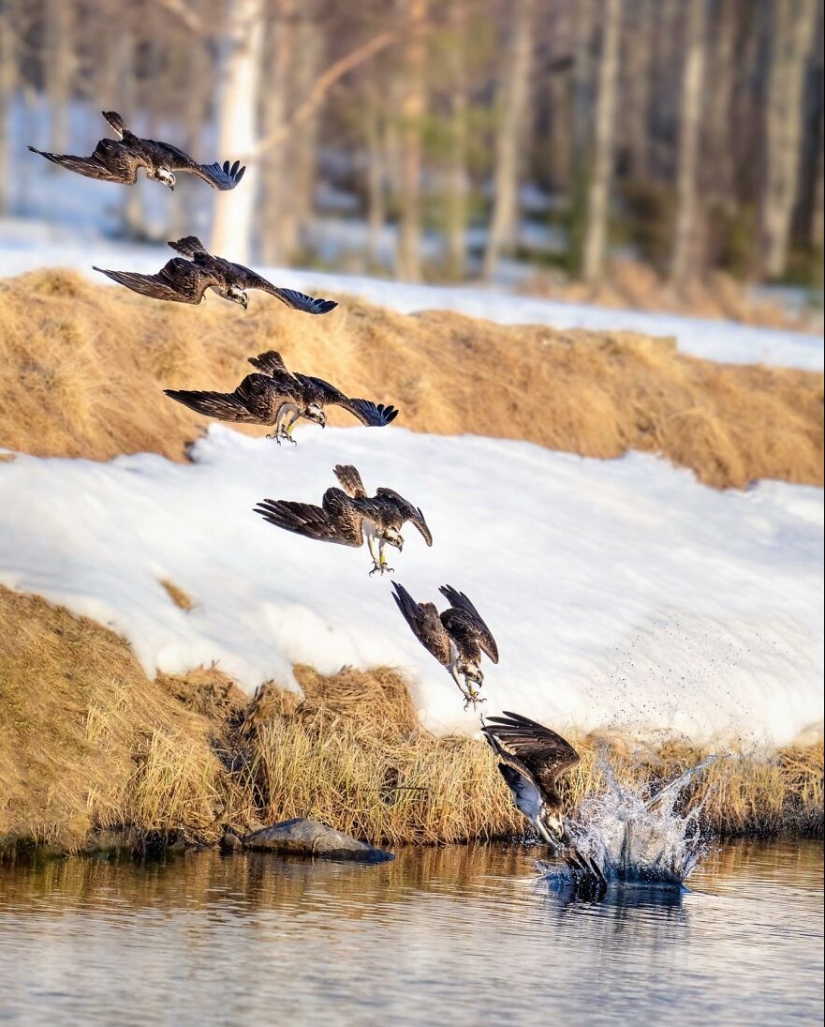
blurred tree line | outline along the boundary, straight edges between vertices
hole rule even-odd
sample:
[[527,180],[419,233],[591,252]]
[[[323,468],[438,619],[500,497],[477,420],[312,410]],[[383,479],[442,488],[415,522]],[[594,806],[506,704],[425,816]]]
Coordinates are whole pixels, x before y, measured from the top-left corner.
[[[350,217],[363,223],[370,263],[377,267],[382,236],[393,227],[395,273],[406,280],[494,275],[504,258],[525,256],[519,230],[527,216],[551,226],[564,241],[559,251],[533,255],[591,283],[603,276],[607,254],[624,246],[681,286],[717,267],[747,279],[821,281],[823,240],[823,0],[218,0],[0,0],[0,210],[6,206],[9,177],[22,173],[23,155],[10,152],[9,119],[15,97],[48,104],[51,150],[88,153],[95,140],[68,138],[69,102],[119,111],[144,134],[163,135],[204,160],[244,157],[251,167],[243,186],[216,203],[212,243],[219,253],[276,264],[306,259],[306,231],[315,214],[320,181],[355,199]],[[439,239],[435,257],[422,247],[423,237]],[[193,202],[212,203],[200,190]]]

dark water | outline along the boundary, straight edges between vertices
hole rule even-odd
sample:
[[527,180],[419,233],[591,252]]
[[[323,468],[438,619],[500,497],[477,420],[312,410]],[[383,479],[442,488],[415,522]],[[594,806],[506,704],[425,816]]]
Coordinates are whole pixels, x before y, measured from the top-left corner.
[[635,889],[613,893],[602,905],[567,900],[537,884],[530,851],[482,847],[403,851],[395,862],[375,867],[287,862],[265,855],[192,854],[158,866],[72,859],[34,868],[0,868],[0,1023],[18,1024],[479,1024],[814,1024],[823,1020],[823,851],[821,843],[728,845],[691,878],[691,892],[680,896]]

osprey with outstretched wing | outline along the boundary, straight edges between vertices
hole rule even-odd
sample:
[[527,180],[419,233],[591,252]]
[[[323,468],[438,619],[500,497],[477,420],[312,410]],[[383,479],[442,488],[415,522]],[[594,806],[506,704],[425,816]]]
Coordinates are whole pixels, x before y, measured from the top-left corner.
[[120,115],[113,111],[103,111],[103,115],[117,135],[117,139],[103,138],[89,157],[56,154],[39,150],[30,145],[28,149],[61,166],[87,177],[104,181],[127,185],[136,183],[138,170],[144,167],[148,179],[159,181],[173,190],[176,182],[175,172],[190,173],[208,183],[212,188],[223,191],[234,189],[242,180],[245,170],[239,161],[207,164],[199,164],[183,151],[171,144],[140,138],[128,129]]
[[312,314],[325,314],[339,305],[334,301],[314,298],[295,290],[276,287],[258,274],[243,266],[209,254],[202,242],[197,237],[191,236],[167,244],[187,259],[173,258],[155,275],[149,275],[94,268],[115,281],[138,293],[162,300],[195,304],[199,304],[210,287],[226,300],[238,303],[246,309],[248,305],[247,289],[258,289],[274,296],[291,308]]
[[447,584],[439,589],[451,606],[439,614],[434,603],[417,603],[403,586],[393,582],[395,602],[419,642],[449,671],[465,698],[465,710],[471,702],[474,706],[482,700],[472,682],[481,687],[483,676],[480,667],[482,651],[486,654],[494,664],[498,663],[498,649],[493,635],[468,597]]
[[350,412],[365,425],[380,427],[388,425],[396,418],[398,411],[392,406],[349,397],[322,379],[288,371],[279,353],[269,351],[248,359],[258,372],[247,375],[233,393],[198,391],[164,390],[167,396],[200,413],[227,421],[275,426],[275,431],[266,437],[296,442],[291,433],[298,418],[303,417],[324,427],[326,423],[325,405],[338,405]]
[[392,571],[384,554],[384,546],[389,545],[401,551],[405,542],[399,530],[408,520],[416,526],[428,546],[432,546],[432,536],[421,511],[392,490],[380,488],[374,497],[368,497],[359,473],[352,465],[337,465],[334,471],[342,487],[330,487],[323,495],[321,507],[298,502],[266,499],[256,505],[255,511],[276,526],[309,538],[360,548],[366,540],[374,564],[370,574]]

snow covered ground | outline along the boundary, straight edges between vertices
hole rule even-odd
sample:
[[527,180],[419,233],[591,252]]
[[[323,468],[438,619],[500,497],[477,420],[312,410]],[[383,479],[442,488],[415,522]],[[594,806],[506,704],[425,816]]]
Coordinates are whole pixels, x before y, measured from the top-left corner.
[[[249,690],[268,679],[291,683],[291,662],[310,662],[322,671],[393,664],[409,674],[423,721],[437,731],[476,732],[478,717],[462,711],[461,695],[445,671],[418,645],[392,602],[389,578],[368,577],[368,552],[303,539],[270,526],[251,510],[264,496],[319,502],[336,462],[353,462],[361,471],[368,489],[390,485],[422,507],[435,538],[431,550],[409,524],[403,553],[390,552],[397,578],[418,599],[442,602],[436,588],[446,582],[468,593],[497,636],[502,662],[486,666],[486,712],[512,708],[563,730],[609,728],[681,733],[697,741],[738,737],[746,745],[787,741],[822,729],[823,515],[822,490],[765,482],[745,492],[717,492],[653,456],[633,454],[616,461],[589,460],[523,443],[467,436],[450,438],[357,428],[321,431],[304,423],[296,450],[214,426],[195,447],[193,464],[179,465],[146,453],[107,463],[21,456],[0,464],[0,584],[38,593],[111,626],[128,638],[147,671],[179,672],[214,660]],[[159,581],[165,578],[184,589],[196,604],[189,613],[176,607]]]

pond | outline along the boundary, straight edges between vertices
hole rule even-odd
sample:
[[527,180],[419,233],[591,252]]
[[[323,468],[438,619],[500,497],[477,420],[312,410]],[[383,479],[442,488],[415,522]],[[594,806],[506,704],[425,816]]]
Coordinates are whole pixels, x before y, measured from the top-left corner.
[[778,1024],[823,1022],[823,847],[821,842],[738,843],[727,844],[708,858],[683,893],[638,887],[614,888],[602,903],[582,901],[538,881],[533,860],[541,848],[478,846],[401,850],[394,862],[377,866],[289,861],[265,854],[191,853],[158,863],[72,858],[27,866],[0,866],[0,1024],[246,1024],[614,1024]]

